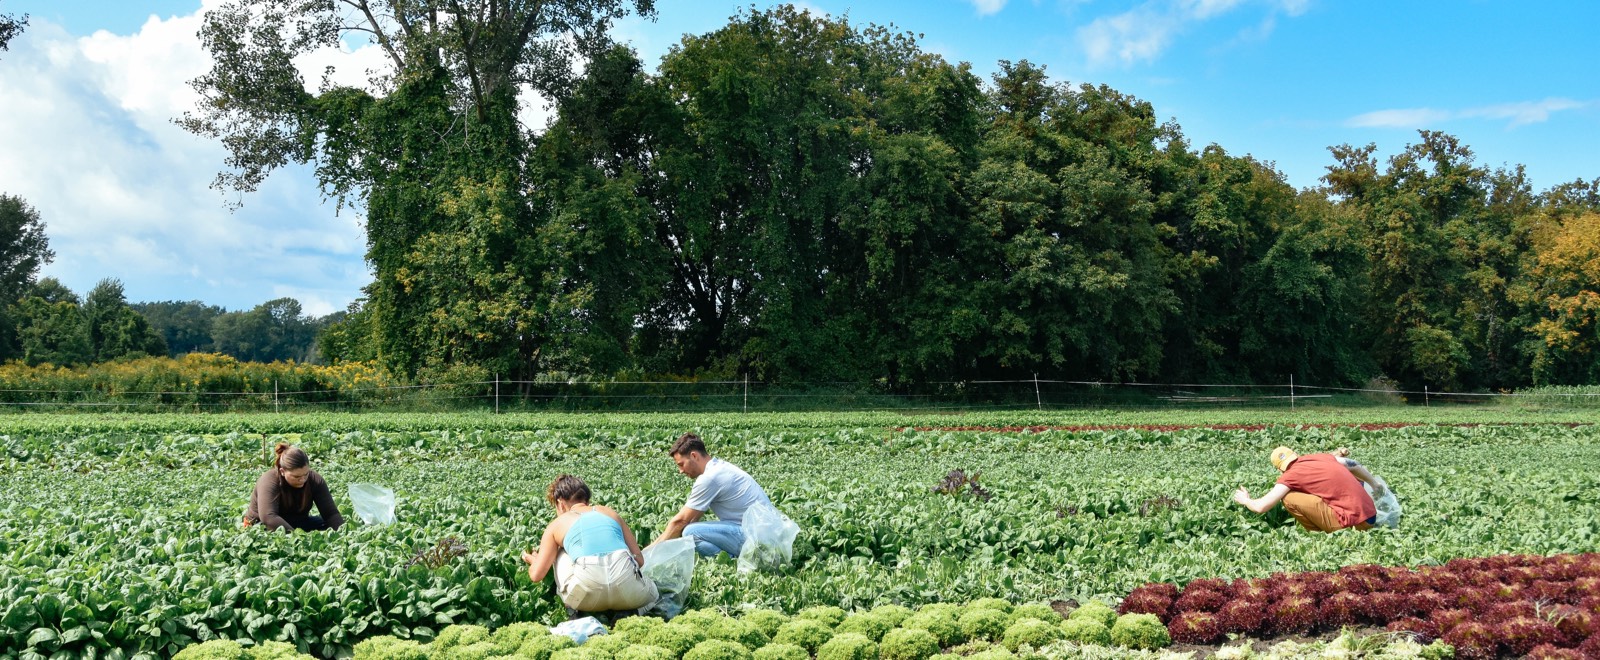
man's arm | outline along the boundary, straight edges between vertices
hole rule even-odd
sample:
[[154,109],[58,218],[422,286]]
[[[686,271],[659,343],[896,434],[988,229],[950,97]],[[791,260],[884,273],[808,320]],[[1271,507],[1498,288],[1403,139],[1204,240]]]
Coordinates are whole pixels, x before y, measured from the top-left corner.
[[1380,478],[1373,474],[1357,461],[1346,457],[1340,457],[1338,460],[1359,480],[1372,486],[1375,491],[1380,492],[1387,490],[1387,484]]
[[669,520],[666,530],[656,538],[652,545],[665,541],[681,537],[684,529],[690,524],[698,521],[703,517],[703,512],[686,506]]
[[1265,513],[1282,500],[1291,490],[1288,486],[1281,484],[1275,484],[1275,486],[1260,498],[1254,499],[1250,498],[1248,491],[1241,487],[1233,493],[1233,500],[1256,513]]

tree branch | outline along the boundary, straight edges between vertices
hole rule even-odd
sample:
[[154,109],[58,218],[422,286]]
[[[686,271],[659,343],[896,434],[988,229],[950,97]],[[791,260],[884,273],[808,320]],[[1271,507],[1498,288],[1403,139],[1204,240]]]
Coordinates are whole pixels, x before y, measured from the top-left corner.
[[367,0],[338,0],[342,3],[361,11],[373,29],[369,31],[376,36],[380,45],[387,53],[394,63],[397,72],[405,70],[405,62],[393,45],[392,40],[382,29],[380,24],[371,10]]

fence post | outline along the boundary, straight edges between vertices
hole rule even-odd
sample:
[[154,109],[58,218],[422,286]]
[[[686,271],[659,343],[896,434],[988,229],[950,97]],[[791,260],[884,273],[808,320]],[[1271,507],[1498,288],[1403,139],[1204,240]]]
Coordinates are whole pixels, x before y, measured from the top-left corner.
[[1033,375],[1033,381],[1036,397],[1036,406],[1038,410],[1042,411],[1042,399],[1040,395],[1039,381],[1036,372]]
[[1295,394],[1294,377],[1291,372],[1289,379],[1289,396],[1291,403],[1291,410],[1295,410]]
[[1429,390],[1429,386],[1425,384],[1424,388],[1425,392],[1425,407],[1431,407],[1431,395]]
[[748,414],[748,396],[749,376],[747,372],[744,376],[743,393],[743,412]]
[[281,409],[279,401],[279,388],[278,381],[275,377],[274,382],[274,401],[275,413],[281,412]]

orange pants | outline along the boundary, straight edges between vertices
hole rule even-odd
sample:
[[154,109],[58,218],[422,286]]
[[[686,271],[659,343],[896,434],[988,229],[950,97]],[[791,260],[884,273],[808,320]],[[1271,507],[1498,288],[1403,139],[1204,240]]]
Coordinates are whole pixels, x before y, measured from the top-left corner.
[[[1307,493],[1299,492],[1289,492],[1282,500],[1284,507],[1299,523],[1304,528],[1311,531],[1328,532],[1337,531],[1344,528],[1339,521],[1338,515],[1323,499]],[[1364,521],[1353,526],[1359,530],[1370,529],[1371,525]]]

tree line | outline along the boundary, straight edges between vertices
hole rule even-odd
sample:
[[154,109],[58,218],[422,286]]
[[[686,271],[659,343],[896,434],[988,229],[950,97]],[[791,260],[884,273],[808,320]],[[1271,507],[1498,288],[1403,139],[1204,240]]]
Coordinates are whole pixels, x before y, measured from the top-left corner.
[[267,362],[282,360],[321,362],[314,340],[323,328],[344,318],[342,312],[319,318],[305,316],[299,303],[291,298],[274,299],[249,310],[233,311],[195,301],[128,302],[121,282],[113,278],[103,279],[81,296],[54,278],[37,279],[39,268],[53,259],[39,212],[20,198],[0,193],[0,302],[0,362],[18,361],[31,365],[73,366],[151,356],[176,356],[199,352],[228,354],[241,360]]
[[[248,191],[285,162],[313,163],[326,193],[365,208],[373,280],[351,312],[321,330],[317,348],[328,361],[373,361],[408,377],[662,374],[748,377],[769,382],[876,381],[903,388],[931,381],[1026,377],[1032,374],[1107,381],[1359,383],[1380,375],[1406,386],[1477,390],[1600,381],[1600,178],[1535,191],[1521,168],[1486,168],[1453,136],[1431,131],[1381,163],[1373,146],[1336,146],[1322,186],[1297,191],[1271,164],[1212,145],[1196,148],[1148,103],[1108,87],[1055,81],[1033,63],[1002,61],[989,81],[920,47],[914,36],[782,8],[743,11],[717,32],[684,37],[651,73],[632,51],[606,40],[608,23],[628,11],[651,14],[650,1],[596,0],[372,3],[379,21],[295,2],[233,2],[209,13],[201,36],[216,65],[194,83],[203,101],[179,123],[228,146],[232,157],[218,185]],[[395,70],[369,88],[305,85],[292,59],[353,31],[374,36]],[[521,86],[558,99],[554,124],[537,134],[517,121]]]

